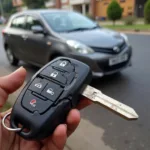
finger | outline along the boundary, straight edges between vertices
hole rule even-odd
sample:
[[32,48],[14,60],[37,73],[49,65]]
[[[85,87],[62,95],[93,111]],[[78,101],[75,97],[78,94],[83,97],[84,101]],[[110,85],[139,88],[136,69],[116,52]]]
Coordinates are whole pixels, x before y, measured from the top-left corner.
[[25,69],[21,67],[21,68],[16,71],[13,73],[9,75],[4,77],[0,77],[0,106],[3,106],[8,97],[9,94],[17,90],[23,83],[25,79],[26,74],[26,70]]
[[7,76],[3,77],[0,78],[0,88],[4,90],[7,94],[9,94],[17,90],[23,83],[25,79],[26,75],[26,70],[22,67],[20,68],[11,74]]
[[67,118],[67,135],[69,136],[75,131],[78,126],[80,122],[80,118],[81,120],[80,116],[80,112],[78,110],[74,109],[72,110],[71,110]]
[[83,98],[78,105],[77,108],[78,109],[80,110],[92,104],[92,103],[89,99],[85,98]]
[[63,150],[65,146],[67,139],[67,125],[59,125],[54,132],[51,138],[49,138],[49,140],[47,142],[47,150]]

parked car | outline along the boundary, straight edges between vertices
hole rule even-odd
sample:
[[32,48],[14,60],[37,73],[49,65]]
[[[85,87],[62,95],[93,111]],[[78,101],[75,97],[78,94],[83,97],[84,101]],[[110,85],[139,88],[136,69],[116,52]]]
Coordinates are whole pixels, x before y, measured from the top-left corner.
[[80,14],[76,12],[63,10],[30,10],[13,15],[9,21],[6,27],[3,31],[4,47],[10,64],[15,65],[19,64],[19,59],[37,66],[43,66],[51,60],[59,56],[64,56],[74,58],[79,60],[89,65],[93,72],[93,76],[100,77],[118,72],[127,67],[131,65],[132,48],[129,43],[127,36],[125,34],[121,34],[114,31],[103,28],[95,22]]
[[5,24],[6,23],[6,19],[2,16],[0,16],[0,24]]

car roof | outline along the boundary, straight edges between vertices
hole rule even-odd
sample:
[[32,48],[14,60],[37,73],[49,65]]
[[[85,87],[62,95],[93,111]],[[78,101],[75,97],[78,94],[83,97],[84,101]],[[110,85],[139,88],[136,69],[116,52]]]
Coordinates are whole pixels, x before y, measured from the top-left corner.
[[14,14],[13,17],[20,15],[27,14],[35,14],[38,15],[36,14],[40,15],[44,13],[57,13],[61,12],[59,13],[66,12],[73,12],[69,10],[52,9],[34,9],[32,10],[28,10],[20,12]]

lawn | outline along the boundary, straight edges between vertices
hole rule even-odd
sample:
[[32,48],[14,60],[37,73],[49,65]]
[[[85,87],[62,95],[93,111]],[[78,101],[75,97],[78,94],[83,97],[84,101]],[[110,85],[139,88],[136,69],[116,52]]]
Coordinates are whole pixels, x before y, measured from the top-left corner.
[[140,24],[136,25],[114,25],[116,26],[110,25],[105,25],[102,27],[109,28],[115,30],[120,30],[129,31],[133,31],[137,30],[138,32],[138,30],[143,31],[150,31],[150,25],[144,24]]
[[11,108],[11,105],[8,103],[6,103],[4,107],[0,109],[0,112],[3,112]]

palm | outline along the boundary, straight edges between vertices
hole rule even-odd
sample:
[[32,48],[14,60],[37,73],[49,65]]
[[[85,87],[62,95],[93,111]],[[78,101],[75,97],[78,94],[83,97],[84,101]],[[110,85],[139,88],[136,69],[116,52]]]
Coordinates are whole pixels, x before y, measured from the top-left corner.
[[[80,114],[78,110],[74,109],[75,110],[71,110],[67,117],[66,124],[59,125],[55,130],[52,136],[42,141],[37,142],[35,141],[27,141],[22,138],[15,133],[16,132],[11,132],[5,129],[2,125],[2,119],[10,110],[6,112],[0,114],[0,150],[28,150],[26,149],[33,150],[63,150],[64,147],[68,136],[69,136],[74,132],[78,125],[80,121]],[[3,77],[0,78],[0,106],[2,107],[5,103],[8,97],[8,95],[12,93],[20,87],[23,83],[25,79],[26,73],[25,69],[22,68],[18,70],[10,75]],[[81,109],[90,104],[91,103],[87,100],[85,99],[79,104],[78,109]],[[9,119],[6,119],[5,123],[8,127],[9,125]]]
[[[57,128],[52,136],[42,141],[37,142],[35,141],[29,141],[25,140],[19,136],[14,132],[11,132],[3,128],[2,124],[0,124],[0,138],[1,136],[0,143],[0,150],[28,150],[26,149],[33,150],[63,150],[64,146],[66,142],[67,137],[67,133],[65,125],[61,125],[58,127]],[[2,119],[8,112],[9,111],[0,114],[1,118],[0,121],[2,121]],[[5,122],[6,125],[9,126],[9,119],[6,119]]]
[[[3,125],[0,125],[0,135],[1,139],[0,144],[1,150],[25,150],[29,149],[30,150],[40,150],[41,146],[40,148],[40,143],[34,142],[25,141],[25,140],[19,137],[16,133],[12,132],[10,132],[6,130],[1,126]],[[0,116],[3,117],[3,115]]]

